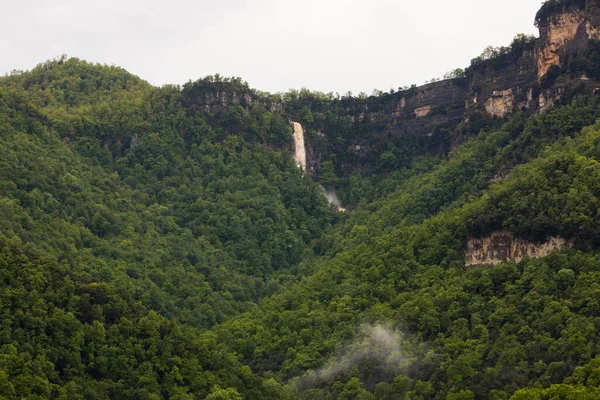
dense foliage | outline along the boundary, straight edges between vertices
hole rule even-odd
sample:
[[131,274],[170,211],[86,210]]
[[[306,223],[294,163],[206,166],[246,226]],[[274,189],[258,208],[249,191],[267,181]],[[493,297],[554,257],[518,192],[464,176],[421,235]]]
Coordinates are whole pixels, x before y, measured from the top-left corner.
[[[479,235],[502,227],[527,237],[536,231],[532,228],[543,221],[546,235],[558,233],[577,239],[579,249],[597,248],[598,189],[600,125],[587,129],[575,139],[564,137],[529,162],[513,170],[505,180],[480,193],[486,182],[484,172],[496,151],[498,160],[522,138],[492,142],[510,131],[512,120],[500,132],[484,133],[458,151],[451,160],[420,179],[425,184],[420,192],[409,186],[398,190],[371,214],[352,214],[341,244],[311,277],[264,303],[260,310],[228,322],[216,330],[224,344],[258,372],[276,371],[284,381],[326,364],[330,357],[351,342],[360,323],[392,323],[410,336],[400,343],[410,362],[393,368],[375,358],[351,366],[333,378],[297,395],[303,398],[341,398],[350,385],[365,398],[487,398],[507,398],[516,389],[535,382],[548,385],[560,383],[599,354],[597,331],[600,310],[590,307],[597,295],[598,254],[573,250],[538,260],[527,260],[494,268],[467,269],[462,259],[468,230],[479,229]],[[554,115],[541,116],[538,120],[553,121],[547,134],[559,134],[557,115],[568,110],[556,110]],[[450,172],[454,163],[472,168],[455,168],[465,174],[452,179],[441,171]],[[443,185],[453,186],[459,197],[438,197],[446,191]],[[499,222],[500,226],[481,226],[487,216]],[[413,214],[416,204],[422,204],[423,216]],[[446,210],[430,216],[439,210],[438,201],[446,204]],[[293,379],[289,390],[301,388],[302,378],[298,387]],[[482,153],[486,141],[488,153],[484,159]],[[506,207],[506,214],[495,211]],[[471,185],[456,185],[469,180]]]
[[522,56],[525,50],[533,50],[535,46],[536,38],[534,35],[517,34],[509,46],[503,46],[499,47],[491,46],[487,46],[478,57],[471,60],[470,67],[475,69],[484,66],[486,62],[490,61],[494,64],[499,65],[516,60],[517,59]]
[[211,340],[197,339],[198,331],[174,319],[168,319],[149,309],[112,282],[99,282],[85,269],[45,259],[27,250],[19,240],[0,237],[0,265],[2,314],[2,325],[0,333],[0,391],[2,398],[56,399],[98,399],[109,398],[132,399],[153,399],[165,397],[175,399],[203,398],[212,392],[216,384],[229,385],[231,392],[237,393],[239,388],[243,390],[246,398],[278,398],[276,388],[271,388],[231,357],[222,357]]
[[[55,334],[81,337],[85,324],[116,325],[123,320],[137,320],[149,315],[175,327],[208,328],[256,305],[259,300],[280,290],[281,285],[299,276],[298,265],[301,259],[311,257],[309,245],[336,217],[318,187],[300,173],[287,153],[258,145],[259,138],[279,125],[278,134],[289,137],[291,131],[281,118],[258,108],[250,111],[239,124],[246,124],[246,138],[211,128],[197,113],[187,113],[180,101],[181,92],[177,87],[154,88],[122,70],[64,58],[44,63],[32,71],[0,79],[0,188],[1,233],[10,238],[19,238],[26,249],[72,273],[84,274],[68,294],[57,295],[80,327]],[[36,375],[54,385],[66,385],[74,378],[95,375],[85,369],[95,363],[91,357],[80,358],[71,375],[40,368]],[[16,348],[19,355],[22,346],[44,347],[42,353],[60,348],[62,342],[31,336]],[[36,290],[49,301],[44,307],[58,307],[47,290],[62,283],[53,280],[75,278],[47,276]],[[138,372],[151,359],[141,355],[128,366]],[[17,369],[8,372],[11,380],[29,372]],[[7,332],[22,324],[6,318]],[[135,388],[135,382],[123,380],[119,385]],[[9,332],[2,344],[14,343]],[[157,390],[165,395],[169,390],[161,384]],[[125,352],[108,358],[129,357]],[[80,303],[73,294],[84,296]],[[175,355],[182,358],[182,348]]]
[[[61,58],[0,80],[0,398],[269,399],[455,399],[596,398],[600,389],[600,252],[600,123],[600,102],[594,97],[574,96],[572,102],[539,115],[516,113],[503,121],[486,121],[477,132],[445,156],[418,155],[425,146],[438,146],[451,132],[389,144],[365,171],[342,171],[339,166],[353,163],[345,140],[381,128],[350,117],[364,107],[383,108],[397,96],[341,98],[305,91],[273,96],[253,91],[241,80],[212,76],[178,87],[156,88],[120,69]],[[493,267],[465,267],[467,237],[481,237],[499,229],[536,243],[554,235],[571,239],[575,246],[542,258],[503,263]],[[292,135],[285,116],[301,121],[313,138],[325,131],[330,145],[318,178],[327,187],[337,187],[343,199],[357,207],[346,215],[329,206],[320,188],[296,168],[287,149]],[[223,107],[223,98],[241,100]]]

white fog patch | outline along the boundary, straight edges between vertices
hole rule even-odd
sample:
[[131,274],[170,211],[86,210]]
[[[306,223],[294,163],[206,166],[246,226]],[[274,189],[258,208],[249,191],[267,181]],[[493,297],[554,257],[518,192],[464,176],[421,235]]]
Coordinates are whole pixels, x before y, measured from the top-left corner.
[[338,198],[336,192],[333,190],[325,190],[324,188],[324,193],[329,203],[335,205],[338,209],[340,211],[346,211],[346,209],[342,207],[341,203]]
[[357,337],[353,343],[343,348],[335,359],[317,370],[309,372],[297,381],[296,388],[301,391],[309,389],[320,384],[334,379],[340,374],[364,363],[375,365],[380,369],[392,372],[398,372],[408,367],[412,359],[407,355],[406,348],[407,343],[402,332],[386,324],[365,324],[360,327]]

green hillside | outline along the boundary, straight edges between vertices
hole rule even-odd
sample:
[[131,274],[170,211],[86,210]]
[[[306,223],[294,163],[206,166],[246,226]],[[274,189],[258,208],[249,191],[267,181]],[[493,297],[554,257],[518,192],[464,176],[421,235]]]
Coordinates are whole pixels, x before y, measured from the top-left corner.
[[[593,375],[599,352],[597,332],[598,315],[597,303],[600,260],[597,252],[600,138],[600,125],[591,125],[578,133],[561,129],[556,120],[578,129],[576,109],[597,109],[596,105],[575,104],[529,120],[518,136],[522,139],[533,126],[546,126],[539,152],[526,163],[515,167],[505,181],[488,186],[484,177],[495,162],[504,165],[506,153],[520,147],[518,139],[508,140],[516,120],[509,120],[500,131],[482,133],[464,145],[431,172],[414,176],[420,186],[407,185],[369,210],[358,210],[332,231],[334,249],[318,263],[313,275],[263,303],[260,308],[223,324],[214,331],[224,349],[235,353],[255,371],[269,376],[272,372],[302,399],[350,398],[507,398],[517,389],[529,385],[574,382],[596,386],[587,376]],[[575,238],[576,247],[541,259],[507,263],[496,267],[466,268],[463,259],[467,235],[488,233],[499,228],[534,239],[542,232]],[[377,347],[365,357],[328,379],[319,380],[319,368],[342,357],[355,340],[362,324],[390,325],[404,334],[397,344],[405,355],[400,365],[389,365]],[[304,389],[301,377],[308,372],[316,375],[316,387]],[[442,197],[453,188],[451,197]]]
[[[211,351],[195,339],[200,331],[256,306],[260,299],[270,296],[302,274],[300,260],[312,258],[311,244],[338,218],[316,185],[301,175],[287,153],[275,151],[238,136],[217,132],[196,115],[187,115],[179,102],[181,94],[178,88],[153,88],[122,70],[72,59],[47,62],[28,72],[0,80],[0,188],[3,273],[2,312],[5,316],[2,337],[4,383],[7,397],[66,397],[85,392],[98,397],[144,398],[155,395],[182,396],[191,389],[199,397],[206,396],[215,384],[246,387],[246,371],[232,358],[208,360],[203,352]],[[253,116],[261,122],[282,119],[265,112]],[[163,381],[171,371],[178,371],[168,390]],[[137,142],[125,145],[124,135],[138,135]],[[282,134],[291,134],[286,124]],[[140,331],[147,320],[146,334]],[[259,131],[271,129],[259,124]],[[251,386],[260,387],[255,378]]]
[[[458,125],[392,145],[378,157],[357,164],[346,140],[390,123],[387,119],[354,123],[346,110],[392,102],[388,96],[341,100],[310,92],[271,95],[253,90],[240,79],[211,76],[180,86],[155,87],[122,69],[63,57],[0,79],[0,399],[530,399],[594,399],[600,394],[600,126],[600,99],[592,92],[572,92],[546,111],[514,110],[506,118],[471,116]],[[571,244],[544,257],[502,261],[492,266],[466,266],[469,239],[486,237],[500,231],[534,247],[555,236]],[[309,137],[327,136],[326,158],[317,174],[303,173],[291,158],[292,119],[306,124]],[[337,189],[350,211],[342,212],[328,203],[319,184]],[[243,101],[227,105],[213,93],[240,97]]]

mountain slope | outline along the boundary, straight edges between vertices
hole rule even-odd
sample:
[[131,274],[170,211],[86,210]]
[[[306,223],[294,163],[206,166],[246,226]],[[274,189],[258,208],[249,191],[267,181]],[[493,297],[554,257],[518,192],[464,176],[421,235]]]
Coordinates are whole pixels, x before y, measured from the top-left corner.
[[[299,275],[298,261],[311,255],[310,245],[337,217],[317,186],[299,172],[287,153],[275,151],[239,137],[214,131],[198,115],[188,117],[178,101],[179,89],[157,89],[126,73],[115,69],[70,59],[46,63],[31,72],[0,79],[0,227],[6,252],[3,312],[6,316],[2,345],[7,358],[3,367],[7,396],[60,397],[86,396],[132,398],[183,396],[189,391],[202,398],[218,385],[238,389],[248,398],[266,398],[272,391],[233,358],[208,359],[212,342],[193,344],[199,332],[253,307]],[[261,120],[272,118],[268,112],[254,115]],[[32,258],[32,266],[25,268],[20,260]],[[139,137],[125,146],[123,137]],[[18,301],[19,297],[30,291],[32,297]],[[61,319],[55,324],[53,314],[60,313]],[[173,367],[176,378],[166,376]]]
[[[598,355],[596,330],[600,315],[595,305],[599,264],[597,255],[598,223],[599,126],[592,126],[571,138],[563,138],[546,147],[538,157],[512,171],[505,180],[467,198],[420,222],[402,221],[392,204],[399,198],[409,202],[423,197],[409,187],[403,198],[401,189],[369,217],[356,216],[331,260],[322,262],[311,277],[266,301],[258,310],[225,323],[215,331],[225,347],[238,354],[257,372],[275,371],[283,381],[324,366],[350,346],[362,323],[391,325],[408,335],[398,343],[411,362],[395,369],[379,359],[378,350],[342,369],[337,376],[322,378],[316,373],[317,389],[299,391],[301,398],[342,398],[347,386],[356,386],[356,378],[377,398],[412,398],[416,396],[447,398],[505,398],[517,388],[533,383],[560,383],[571,374],[576,366],[584,365]],[[560,234],[575,240],[577,250],[570,250],[541,259],[504,264],[491,268],[465,268],[464,256],[468,234],[486,235],[495,229],[504,229],[526,238],[539,239],[540,234]],[[434,204],[439,200],[439,185],[448,181],[442,179],[427,186]],[[479,180],[485,164],[470,173],[471,183]],[[458,158],[472,146],[466,144],[454,154]],[[482,133],[478,139],[484,141],[498,135]],[[389,220],[395,221],[389,229],[379,229]],[[290,383],[292,391],[303,386],[301,378],[300,386]],[[461,187],[472,193],[472,183]],[[450,168],[443,162],[439,170]],[[459,161],[451,157],[448,164]]]
[[[369,97],[342,97],[304,91],[272,95],[254,90],[238,78],[208,77],[184,85],[156,88],[124,70],[63,57],[0,80],[0,398],[271,399],[423,399],[594,398],[599,390],[600,266],[600,104],[595,91],[599,13],[595,1],[548,1],[537,16],[541,38],[517,37],[511,46],[475,60],[463,75],[442,82]],[[292,159],[292,120],[305,126],[309,171],[301,171]],[[313,179],[338,192],[351,211],[343,213],[327,203],[323,190]],[[556,32],[567,35],[556,46]]]
[[[32,393],[57,397],[62,393],[84,393],[86,387],[103,397],[169,397],[179,393],[201,398],[213,393],[239,393],[248,398],[356,398],[449,397],[506,398],[517,389],[537,382],[544,384],[569,383],[576,366],[595,365],[598,312],[593,301],[596,295],[598,220],[598,127],[592,124],[600,112],[596,99],[580,97],[571,104],[534,117],[516,113],[498,130],[483,131],[443,158],[417,164],[394,177],[387,196],[359,208],[340,220],[327,207],[319,189],[299,173],[288,155],[231,135],[218,139],[205,124],[206,138],[187,139],[169,131],[142,136],[121,155],[108,150],[101,138],[63,135],[51,122],[51,112],[35,107],[26,94],[7,87],[1,96],[8,111],[3,114],[2,233],[14,238],[4,242],[7,304],[15,304],[24,291],[37,294],[17,307],[5,307],[6,393],[22,393],[32,379],[42,379]],[[500,228],[532,241],[559,234],[575,241],[575,248],[543,259],[509,263],[492,268],[465,268],[466,238],[488,234]],[[31,357],[48,368],[15,367]],[[55,328],[52,315],[59,312],[70,322]],[[385,357],[389,342],[401,359]],[[495,174],[511,170],[505,179],[495,182]],[[53,335],[80,341],[65,345]],[[22,267],[22,259],[33,259],[31,268]],[[111,333],[97,336],[94,329]],[[110,364],[129,359],[129,364]]]

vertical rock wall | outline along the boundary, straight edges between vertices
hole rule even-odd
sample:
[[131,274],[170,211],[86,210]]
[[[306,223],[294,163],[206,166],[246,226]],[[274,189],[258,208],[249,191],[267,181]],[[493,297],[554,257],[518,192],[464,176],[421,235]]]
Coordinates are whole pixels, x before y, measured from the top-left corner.
[[486,265],[491,266],[503,263],[509,261],[519,262],[526,257],[536,258],[546,256],[553,251],[566,246],[573,247],[573,241],[560,237],[551,237],[542,243],[535,243],[513,236],[511,233],[503,231],[497,231],[485,237],[477,238],[469,238],[467,242],[467,251],[465,257],[465,264],[468,266],[482,266]]
[[582,55],[586,49],[590,39],[600,39],[600,32],[598,28],[600,22],[596,7],[590,4],[586,10],[575,8],[566,8],[560,13],[553,15],[539,25],[540,36],[538,41],[537,54],[537,66],[538,82],[548,72],[553,65],[565,67],[569,60],[575,57]]
[[514,102],[513,90],[510,87],[509,89],[500,91],[494,91],[491,97],[486,101],[484,106],[487,113],[492,116],[502,118],[512,111]]
[[194,85],[185,91],[184,102],[191,108],[218,115],[226,114],[231,106],[240,106],[247,111],[258,103],[268,110],[298,121],[304,106],[318,113],[332,112],[336,115],[326,122],[304,125],[314,134],[300,139],[300,131],[303,127],[294,125],[294,149],[304,148],[304,154],[296,153],[297,161],[303,169],[317,177],[322,160],[332,159],[332,153],[344,160],[342,165],[336,165],[336,170],[345,176],[358,169],[371,167],[379,163],[379,156],[390,147],[407,148],[408,157],[425,154],[438,154],[447,152],[467,135],[473,134],[469,122],[489,118],[503,118],[516,111],[543,112],[565,100],[582,86],[587,93],[600,92],[600,84],[597,80],[565,74],[555,82],[542,81],[554,64],[566,70],[572,60],[585,54],[590,40],[600,40],[600,9],[590,0],[584,9],[569,6],[538,23],[540,35],[535,44],[526,43],[490,60],[481,60],[472,64],[466,71],[466,77],[435,82],[401,91],[367,98],[318,99],[313,102],[306,100],[286,103],[276,96],[261,96],[240,84],[210,82]]

